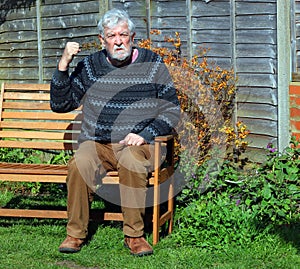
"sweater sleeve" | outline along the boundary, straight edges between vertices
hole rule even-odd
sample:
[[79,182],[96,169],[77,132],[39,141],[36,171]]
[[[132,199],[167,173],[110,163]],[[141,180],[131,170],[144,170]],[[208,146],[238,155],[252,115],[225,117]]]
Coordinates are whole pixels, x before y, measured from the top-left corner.
[[177,94],[172,80],[168,70],[164,63],[160,63],[160,67],[155,80],[156,80],[154,85],[157,87],[157,93],[158,101],[157,99],[159,109],[158,110],[157,117],[151,121],[149,125],[144,128],[139,134],[148,142],[153,142],[154,137],[162,135],[170,134],[177,125],[179,121],[180,117],[180,106]]
[[69,71],[60,71],[56,69],[52,77],[50,85],[50,104],[51,108],[54,112],[63,113],[71,111],[79,107],[85,92],[81,78],[84,67],[83,62],[79,62],[75,69],[69,77]]

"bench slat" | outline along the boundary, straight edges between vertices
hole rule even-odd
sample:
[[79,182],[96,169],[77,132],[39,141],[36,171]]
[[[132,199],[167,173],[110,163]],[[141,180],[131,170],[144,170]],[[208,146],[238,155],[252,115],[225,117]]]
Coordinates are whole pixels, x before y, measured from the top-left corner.
[[50,96],[49,93],[36,93],[38,92],[32,93],[14,92],[4,92],[4,98],[3,96],[4,101],[7,100],[27,100],[31,101],[34,100],[45,101],[49,101]]
[[50,84],[41,84],[35,83],[31,84],[21,83],[4,83],[4,89],[7,90],[19,90],[36,91],[42,90],[46,91],[50,91]]
[[0,162],[0,169],[6,169],[17,168],[26,169],[26,168],[43,170],[47,170],[51,168],[51,169],[60,171],[64,171],[68,168],[67,167],[66,165],[50,164],[32,164],[16,163],[12,163]]
[[[31,110],[46,110],[46,112],[52,111],[51,110],[50,106],[49,101],[30,102],[32,101],[29,100],[28,101],[24,102],[26,101],[9,101],[3,102],[2,107],[4,109],[12,109],[20,110],[18,109]],[[68,113],[72,114],[81,114],[81,110],[79,109],[78,109]],[[61,113],[56,113],[59,114]]]
[[40,102],[21,102],[13,101],[15,102],[10,101],[12,102],[3,102],[2,107],[4,109],[14,109],[33,110],[46,110],[50,111],[51,110],[50,105],[48,101]]
[[[67,211],[65,210],[40,210],[36,209],[32,210],[26,209],[18,209],[0,208],[0,214],[1,216],[10,217],[19,217],[50,218],[63,219],[67,219]],[[90,217],[92,220],[109,221],[123,221],[123,218],[122,213],[107,212],[103,212],[98,210],[91,210]]]
[[46,150],[44,149],[55,150],[72,150],[76,149],[77,145],[77,144],[69,142],[55,142],[49,141],[45,142],[35,141],[20,141],[4,140],[0,140],[0,147],[11,148],[17,148],[36,149],[41,149]]
[[82,114],[74,113],[54,113],[50,111],[48,112],[40,112],[42,111],[31,112],[7,111],[3,111],[2,114],[2,119],[24,119],[47,120],[79,120],[81,116],[80,115]]
[[19,182],[32,182],[51,183],[66,183],[66,175],[42,175],[22,174],[0,174],[0,180],[4,181]]
[[0,137],[11,138],[33,139],[48,140],[72,140],[76,141],[78,137],[79,134],[73,133],[68,133],[60,132],[62,133],[56,132],[51,132],[35,131],[37,132],[31,131],[0,131]]
[[40,210],[36,209],[32,210],[26,209],[14,209],[4,208],[0,208],[0,215],[6,217],[22,217],[47,218],[66,219],[67,217],[67,213],[66,211],[46,210]]
[[0,128],[19,129],[24,129],[31,130],[29,129],[42,130],[64,130],[73,131],[74,133],[79,131],[81,126],[82,125],[78,123],[62,122],[44,122],[46,121],[40,122],[35,122],[29,121],[31,122],[21,121],[2,121],[4,122],[0,122]]

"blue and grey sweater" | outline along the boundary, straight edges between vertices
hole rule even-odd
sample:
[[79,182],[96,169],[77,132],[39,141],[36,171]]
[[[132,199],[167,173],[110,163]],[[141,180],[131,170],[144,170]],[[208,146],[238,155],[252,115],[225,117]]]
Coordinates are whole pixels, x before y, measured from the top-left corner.
[[152,143],[155,137],[161,135],[169,134],[176,125],[179,119],[180,108],[176,92],[169,73],[160,56],[149,50],[138,48],[138,57],[134,62],[124,67],[118,68],[110,64],[107,60],[107,55],[105,50],[99,51],[86,57],[80,61],[70,76],[68,71],[62,72],[57,69],[53,74],[50,93],[51,97],[50,104],[52,110],[59,113],[63,113],[71,111],[83,104],[83,119],[79,141],[91,140],[98,141],[103,143],[118,142],[124,138],[128,133],[135,133],[143,137],[148,143]]

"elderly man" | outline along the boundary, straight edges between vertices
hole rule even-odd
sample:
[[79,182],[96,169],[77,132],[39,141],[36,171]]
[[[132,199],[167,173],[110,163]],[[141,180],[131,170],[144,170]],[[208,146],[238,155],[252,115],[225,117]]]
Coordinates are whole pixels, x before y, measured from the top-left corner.
[[110,170],[118,170],[120,179],[120,193],[123,218],[124,245],[129,248],[132,255],[140,256],[152,254],[153,250],[144,237],[144,224],[145,202],[147,183],[147,173],[153,166],[153,141],[156,136],[168,134],[174,128],[178,121],[180,111],[179,104],[173,84],[167,69],[161,57],[149,50],[138,48],[133,45],[135,35],[133,23],[125,11],[113,9],[105,14],[98,24],[99,36],[103,49],[84,58],[69,75],[68,68],[75,55],[80,52],[80,46],[76,41],[67,43],[51,82],[51,109],[56,112],[61,113],[72,111],[82,105],[83,117],[81,131],[78,141],[79,147],[69,163],[67,180],[68,198],[68,213],[67,236],[60,246],[59,251],[65,253],[72,253],[80,251],[87,237],[88,229],[90,204],[94,193],[97,193],[95,175],[102,174]]

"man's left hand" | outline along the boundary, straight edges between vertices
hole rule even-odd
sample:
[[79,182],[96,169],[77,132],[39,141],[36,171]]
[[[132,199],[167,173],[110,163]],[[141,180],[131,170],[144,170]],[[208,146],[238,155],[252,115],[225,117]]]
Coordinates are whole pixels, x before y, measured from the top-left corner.
[[138,135],[133,133],[129,133],[124,139],[119,142],[120,144],[129,145],[127,146],[132,145],[134,145],[139,146],[143,144],[145,144],[146,140],[145,142],[144,138]]

